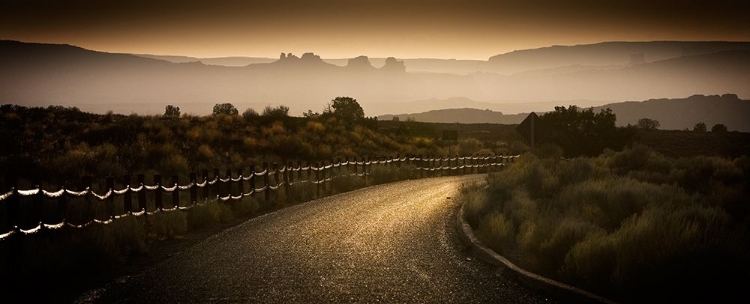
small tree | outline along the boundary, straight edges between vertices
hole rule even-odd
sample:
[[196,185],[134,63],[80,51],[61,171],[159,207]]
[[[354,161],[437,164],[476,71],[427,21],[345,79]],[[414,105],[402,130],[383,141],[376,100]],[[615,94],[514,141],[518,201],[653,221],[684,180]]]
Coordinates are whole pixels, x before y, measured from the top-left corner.
[[172,105],[167,105],[165,109],[165,112],[163,116],[164,118],[168,118],[172,119],[175,118],[179,118],[181,114],[180,113],[180,108]]
[[722,132],[727,132],[728,130],[727,126],[723,124],[716,124],[712,127],[711,132],[719,133]]
[[223,103],[221,104],[216,104],[213,108],[213,115],[218,115],[222,114],[229,115],[238,115],[239,113],[236,107],[230,103]]
[[359,122],[364,119],[364,112],[362,108],[356,100],[356,99],[349,97],[337,97],[332,100],[325,112],[331,114],[344,121],[351,123]]
[[695,124],[693,128],[693,131],[696,132],[706,132],[707,130],[707,126],[704,122],[700,122],[696,124]]
[[638,120],[637,127],[644,130],[654,130],[658,129],[660,125],[659,121],[652,119],[646,118],[642,118]]

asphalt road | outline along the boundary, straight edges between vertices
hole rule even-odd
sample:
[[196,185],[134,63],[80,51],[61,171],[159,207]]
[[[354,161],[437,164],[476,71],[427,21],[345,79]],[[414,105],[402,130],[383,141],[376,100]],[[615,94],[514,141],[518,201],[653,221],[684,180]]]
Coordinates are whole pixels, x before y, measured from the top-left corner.
[[473,259],[460,242],[454,225],[458,204],[454,199],[461,184],[481,181],[482,175],[467,176],[424,179],[372,187],[301,204],[255,218],[218,234],[136,275],[120,278],[100,289],[91,291],[78,299],[79,303],[196,303],[318,302],[519,303],[545,303],[552,302],[512,280],[503,277],[498,269]]

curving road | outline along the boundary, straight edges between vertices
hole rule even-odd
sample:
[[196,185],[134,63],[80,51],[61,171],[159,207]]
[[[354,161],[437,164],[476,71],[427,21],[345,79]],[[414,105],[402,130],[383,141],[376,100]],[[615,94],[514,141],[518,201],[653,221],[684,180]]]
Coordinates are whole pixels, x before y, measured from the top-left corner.
[[504,277],[493,267],[471,258],[459,241],[455,226],[458,203],[449,198],[456,196],[461,184],[482,181],[483,175],[435,178],[401,182],[358,190],[298,205],[252,219],[212,237],[137,275],[121,278],[100,289],[89,292],[77,301],[83,303],[169,303],[220,302],[224,303],[247,302],[420,302],[545,303],[549,300]]

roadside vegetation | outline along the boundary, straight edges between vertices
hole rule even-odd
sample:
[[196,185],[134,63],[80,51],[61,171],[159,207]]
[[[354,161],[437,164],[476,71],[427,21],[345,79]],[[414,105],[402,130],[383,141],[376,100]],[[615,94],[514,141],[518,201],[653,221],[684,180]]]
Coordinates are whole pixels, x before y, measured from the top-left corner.
[[[106,192],[105,177],[113,176],[117,190],[128,185],[120,178],[125,175],[146,174],[146,184],[153,185],[152,175],[158,173],[166,178],[177,174],[180,185],[188,184],[189,173],[218,168],[223,175],[225,169],[241,169],[247,174],[252,165],[259,173],[263,162],[283,164],[300,161],[304,167],[318,162],[327,164],[348,158],[358,160],[413,155],[428,157],[446,156],[450,153],[463,155],[519,153],[528,149],[513,132],[513,126],[500,126],[505,131],[490,135],[498,126],[461,126],[461,139],[455,143],[441,140],[442,129],[457,127],[413,122],[382,124],[373,118],[367,118],[354,98],[340,97],[335,99],[320,113],[309,112],[300,117],[291,117],[286,106],[269,106],[259,111],[248,109],[241,113],[231,103],[215,104],[212,115],[201,117],[181,114],[178,106],[167,106],[164,115],[153,116],[105,114],[97,115],[61,107],[33,108],[11,105],[0,106],[0,173],[0,192],[5,193],[15,181],[20,189],[34,188],[40,182],[46,190],[55,191],[63,187],[76,191],[84,188],[86,176],[93,180],[92,189],[98,193]],[[156,243],[166,239],[179,239],[191,231],[224,227],[243,219],[316,198],[316,184],[300,183],[290,186],[289,191],[274,191],[267,202],[261,194],[235,201],[224,202],[211,199],[190,210],[119,219],[107,225],[94,224],[82,229],[68,228],[20,237],[12,242],[0,241],[1,290],[47,302],[72,297],[81,289],[121,273],[124,266],[148,256]],[[401,170],[385,165],[373,165],[366,184],[362,177],[338,178],[322,187],[321,196],[354,190],[365,186],[419,177],[414,164],[402,163]],[[107,219],[107,203],[85,198],[68,198],[66,220],[76,223],[84,222],[93,214]],[[0,201],[0,235],[11,229],[7,201]],[[33,198],[23,198],[20,212],[33,213]],[[43,199],[44,210],[55,210],[59,205],[56,199]],[[146,203],[148,210],[155,210],[154,194],[147,194]],[[121,195],[112,202],[117,210],[122,210],[124,202]],[[182,206],[189,201],[186,193],[181,193]],[[360,173],[343,168],[341,174]],[[41,286],[45,292],[34,292]]]
[[[594,156],[565,159],[561,147],[548,143],[533,153],[524,154],[516,164],[488,177],[489,189],[468,188],[463,190],[466,216],[481,241],[525,269],[624,302],[735,302],[743,297],[750,273],[750,188],[750,156],[725,157],[713,156],[667,157],[642,144],[629,144],[621,152],[605,148]],[[585,146],[580,154],[587,155]]]

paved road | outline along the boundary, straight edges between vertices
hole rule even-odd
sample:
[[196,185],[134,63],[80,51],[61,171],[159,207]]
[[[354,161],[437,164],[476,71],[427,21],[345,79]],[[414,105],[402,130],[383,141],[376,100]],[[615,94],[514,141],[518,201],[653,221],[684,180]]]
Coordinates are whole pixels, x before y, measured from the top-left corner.
[[295,206],[255,218],[219,234],[137,275],[122,278],[82,297],[79,302],[125,303],[262,302],[375,302],[544,303],[551,301],[500,275],[496,269],[470,257],[459,241],[455,227],[455,218],[458,203],[448,197],[455,197],[461,184],[479,181],[482,175],[460,177],[445,177],[402,182],[363,189]]

